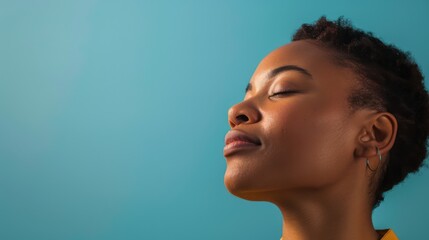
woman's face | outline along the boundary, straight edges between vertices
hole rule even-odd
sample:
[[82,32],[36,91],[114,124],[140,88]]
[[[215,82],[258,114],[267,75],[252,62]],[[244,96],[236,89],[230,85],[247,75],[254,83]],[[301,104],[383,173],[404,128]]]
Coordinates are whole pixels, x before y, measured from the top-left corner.
[[365,169],[365,161],[356,161],[354,154],[358,134],[363,118],[357,113],[351,113],[347,99],[356,82],[356,75],[352,70],[335,64],[329,51],[308,41],[308,40],[293,42],[277,49],[264,58],[252,76],[243,101],[231,107],[228,114],[231,131],[227,134],[224,152],[227,164],[224,180],[226,188],[234,195],[251,200],[265,200],[296,191],[318,189],[353,175],[357,168]]

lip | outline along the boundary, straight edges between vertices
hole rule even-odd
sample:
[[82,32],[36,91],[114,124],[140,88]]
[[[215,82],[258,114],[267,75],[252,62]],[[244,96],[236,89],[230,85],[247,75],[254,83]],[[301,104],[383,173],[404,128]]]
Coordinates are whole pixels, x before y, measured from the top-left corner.
[[262,145],[258,138],[239,130],[231,130],[226,134],[225,138],[224,155],[226,157],[235,153],[239,151],[248,150],[256,148]]

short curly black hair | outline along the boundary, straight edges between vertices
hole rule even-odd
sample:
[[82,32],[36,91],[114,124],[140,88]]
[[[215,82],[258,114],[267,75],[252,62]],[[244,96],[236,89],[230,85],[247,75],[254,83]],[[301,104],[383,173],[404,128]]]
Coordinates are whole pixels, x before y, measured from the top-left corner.
[[418,66],[412,58],[409,52],[403,52],[393,45],[384,43],[370,32],[363,31],[352,26],[350,21],[341,17],[334,21],[328,21],[324,15],[312,24],[303,24],[292,37],[292,41],[305,40],[315,40],[315,42],[333,50],[337,54],[336,62],[352,68],[358,74],[360,82],[359,87],[348,98],[351,109],[368,108],[391,113],[396,117],[398,124],[396,139],[378,180],[370,193],[371,197],[372,208],[375,209],[384,199],[384,193],[405,179],[409,173],[415,172],[425,165],[424,160],[427,155],[427,139],[429,131],[429,96],[424,84],[424,78]]

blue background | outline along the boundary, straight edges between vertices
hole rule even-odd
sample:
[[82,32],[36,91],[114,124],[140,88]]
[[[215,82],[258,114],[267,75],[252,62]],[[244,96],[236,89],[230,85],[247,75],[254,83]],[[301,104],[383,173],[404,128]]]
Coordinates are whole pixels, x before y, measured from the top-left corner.
[[[412,53],[425,75],[429,77],[429,62],[428,1],[258,1],[107,1],[85,0],[62,1],[54,0],[26,1],[0,0],[0,239],[279,239],[281,232],[281,215],[275,206],[265,202],[249,202],[230,195],[222,184],[226,166],[222,151],[224,135],[229,128],[227,121],[227,109],[244,97],[244,89],[258,62],[270,51],[289,42],[292,34],[302,23],[312,22],[324,14],[331,19],[343,15],[351,20],[355,26],[373,32],[384,40]],[[423,239],[427,230],[429,169],[425,168],[413,175],[386,195],[386,200],[375,211],[373,217],[376,228],[392,228],[401,239]]]

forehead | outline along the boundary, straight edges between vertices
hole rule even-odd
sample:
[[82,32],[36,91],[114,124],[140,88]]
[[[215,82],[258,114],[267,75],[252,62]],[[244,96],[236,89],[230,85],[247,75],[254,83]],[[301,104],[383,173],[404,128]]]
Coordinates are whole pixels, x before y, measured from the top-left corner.
[[334,62],[329,60],[331,60],[333,56],[333,52],[319,46],[315,42],[311,40],[301,40],[292,42],[276,49],[267,55],[260,63],[255,71],[254,76],[260,75],[272,69],[286,65],[296,65],[306,69],[316,71],[321,68],[320,64],[331,67],[335,67]]
[[250,81],[251,85],[258,85],[263,84],[263,81],[269,72],[277,68],[288,65],[294,65],[302,68],[308,71],[313,77],[316,83],[334,87],[349,87],[356,83],[357,76],[353,70],[338,64],[333,60],[336,56],[334,51],[320,45],[313,40],[301,40],[292,42],[276,49],[267,55],[258,65]]

